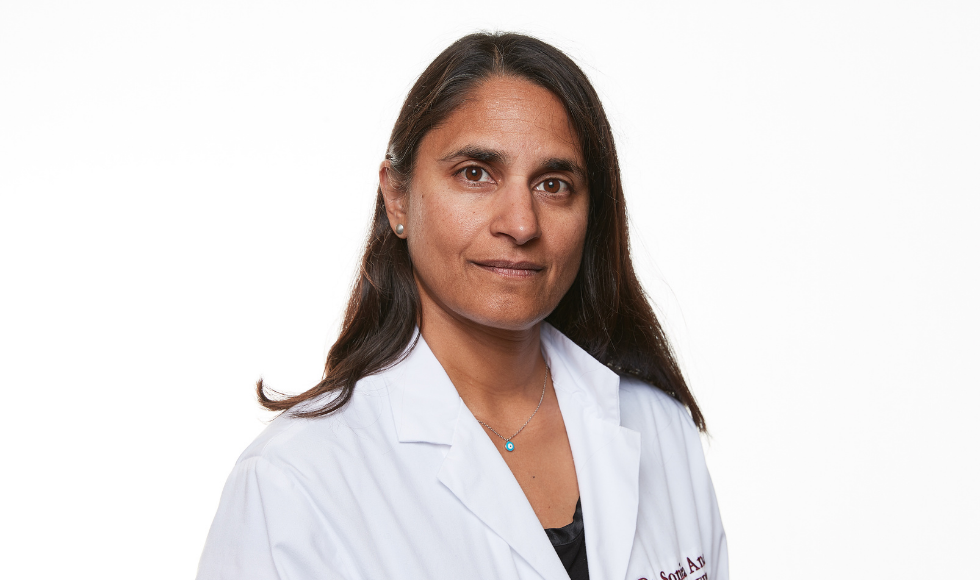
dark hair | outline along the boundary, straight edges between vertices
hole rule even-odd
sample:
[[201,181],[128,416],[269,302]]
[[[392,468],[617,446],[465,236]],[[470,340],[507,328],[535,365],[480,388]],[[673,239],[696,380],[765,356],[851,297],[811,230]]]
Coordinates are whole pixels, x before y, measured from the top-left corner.
[[[584,73],[565,53],[535,38],[510,33],[475,33],[457,40],[429,65],[409,92],[391,134],[386,157],[395,180],[405,184],[412,176],[417,148],[425,135],[450,115],[480,82],[499,75],[525,79],[552,92],[563,104],[581,143],[590,195],[585,245],[581,266],[570,289],[546,320],[587,352],[620,375],[634,377],[656,387],[686,405],[700,430],[705,431],[705,420],[680,371],[666,337],[635,274],[629,251],[626,207],[612,131],[597,94]],[[313,388],[296,396],[269,398],[260,379],[257,385],[258,400],[267,410],[286,411],[303,402],[314,402],[292,413],[302,417],[324,416],[343,407],[350,399],[357,381],[395,365],[411,345],[417,324],[421,325],[420,300],[406,243],[392,232],[379,186],[374,217],[357,281],[349,301],[340,335],[329,351],[323,380]],[[313,399],[329,393],[335,394],[318,405]]]

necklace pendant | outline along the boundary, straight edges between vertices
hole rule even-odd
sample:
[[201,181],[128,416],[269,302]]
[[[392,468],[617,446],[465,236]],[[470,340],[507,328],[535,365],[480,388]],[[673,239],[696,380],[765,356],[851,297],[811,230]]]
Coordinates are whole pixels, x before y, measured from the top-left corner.
[[505,444],[505,449],[510,452],[514,450],[515,448],[514,444],[510,441],[508,439]]

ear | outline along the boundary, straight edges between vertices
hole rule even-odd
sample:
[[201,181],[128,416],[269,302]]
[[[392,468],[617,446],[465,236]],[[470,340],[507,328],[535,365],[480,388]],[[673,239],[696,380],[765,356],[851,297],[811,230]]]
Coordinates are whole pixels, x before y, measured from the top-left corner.
[[[397,236],[403,239],[407,237],[407,221],[408,197],[405,191],[399,188],[397,181],[390,175],[392,171],[390,161],[386,159],[381,165],[379,171],[379,178],[380,188],[384,199],[386,212],[390,226]],[[398,225],[403,227],[400,233]]]

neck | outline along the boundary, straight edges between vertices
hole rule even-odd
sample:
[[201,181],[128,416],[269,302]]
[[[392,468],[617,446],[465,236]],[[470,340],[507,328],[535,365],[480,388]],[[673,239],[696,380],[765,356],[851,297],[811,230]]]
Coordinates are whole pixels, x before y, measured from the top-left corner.
[[513,330],[494,328],[463,318],[423,297],[422,335],[427,344],[450,378],[464,402],[477,417],[490,417],[509,414],[518,409],[523,413],[526,401],[531,400],[536,404],[540,399],[545,373],[545,364],[541,351],[539,322],[525,329]]

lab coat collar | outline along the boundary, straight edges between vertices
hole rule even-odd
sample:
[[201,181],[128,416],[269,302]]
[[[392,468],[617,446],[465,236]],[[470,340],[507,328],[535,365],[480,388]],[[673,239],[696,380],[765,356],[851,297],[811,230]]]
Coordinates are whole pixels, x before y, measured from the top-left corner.
[[455,387],[417,329],[412,342],[414,346],[400,362],[382,374],[389,389],[395,426],[399,441],[403,443],[420,442],[451,445],[460,410],[464,406]]
[[594,358],[550,324],[544,323],[541,329],[541,337],[546,358],[554,371],[554,365],[563,366],[568,372],[569,382],[565,386],[578,392],[578,396],[584,396],[583,403],[594,407],[598,418],[616,425],[620,425],[619,389],[620,383],[619,376]]
[[[393,418],[400,443],[426,442],[450,446],[436,476],[472,512],[512,547],[521,557],[546,579],[567,579],[567,575],[522,490],[495,446],[463,403],[448,376],[420,335],[415,347],[399,364],[383,373],[391,397]],[[635,532],[637,518],[640,434],[619,425],[619,377],[547,323],[542,325],[541,336],[573,455],[583,510],[590,576],[594,580],[608,580],[625,577]]]

